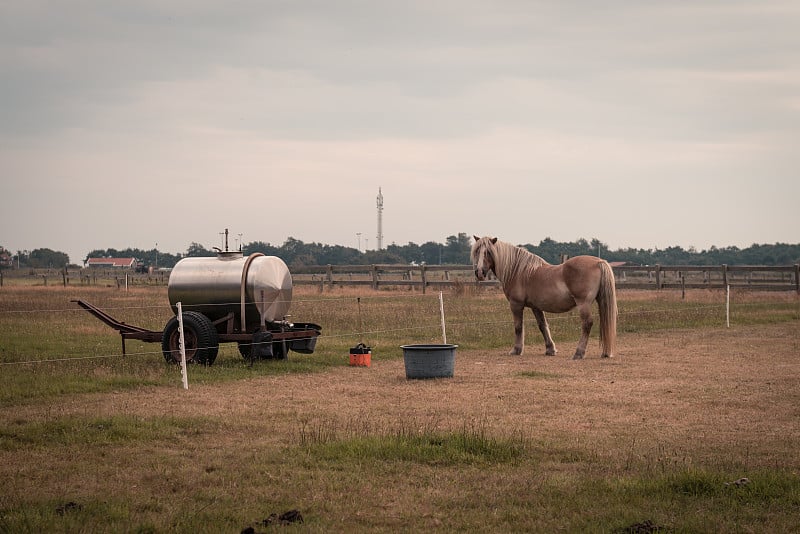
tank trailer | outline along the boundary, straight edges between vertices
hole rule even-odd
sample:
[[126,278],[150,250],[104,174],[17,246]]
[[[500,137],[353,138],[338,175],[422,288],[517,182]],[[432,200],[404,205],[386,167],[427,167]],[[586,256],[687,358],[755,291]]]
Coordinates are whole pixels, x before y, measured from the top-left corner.
[[83,300],[75,300],[77,304],[120,333],[124,355],[126,339],[161,343],[163,354],[167,362],[180,362],[180,336],[177,304],[181,305],[186,360],[211,366],[216,359],[220,343],[236,342],[243,357],[251,361],[258,359],[286,359],[289,350],[306,354],[314,353],[317,338],[321,333],[321,326],[311,323],[292,323],[287,320],[292,297],[292,278],[287,266],[280,258],[256,253],[245,257],[241,252],[225,251],[218,253],[216,257],[194,257],[181,259],[171,271],[168,284],[168,299],[175,315],[168,320],[163,331],[152,331],[118,321],[103,311]]

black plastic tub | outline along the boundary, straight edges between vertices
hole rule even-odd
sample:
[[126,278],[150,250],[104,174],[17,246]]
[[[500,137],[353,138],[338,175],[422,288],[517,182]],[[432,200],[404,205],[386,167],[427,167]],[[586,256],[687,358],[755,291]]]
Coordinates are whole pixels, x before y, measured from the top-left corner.
[[[314,352],[317,340],[317,336],[310,336],[308,337],[292,339],[288,341],[288,346],[292,351],[304,354],[310,354]],[[289,331],[297,331],[312,330],[316,331],[318,336],[323,328],[319,325],[312,323],[293,323]]]
[[403,350],[406,375],[407,379],[444,378],[454,377],[455,355],[457,345],[449,344],[414,344],[400,346]]

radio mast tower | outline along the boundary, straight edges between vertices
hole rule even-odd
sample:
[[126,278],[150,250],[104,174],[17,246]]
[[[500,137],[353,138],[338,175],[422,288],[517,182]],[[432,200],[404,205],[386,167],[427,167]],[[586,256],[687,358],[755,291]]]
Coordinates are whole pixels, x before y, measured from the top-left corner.
[[377,250],[382,250],[383,239],[382,224],[383,198],[382,192],[379,186],[379,192],[377,198]]

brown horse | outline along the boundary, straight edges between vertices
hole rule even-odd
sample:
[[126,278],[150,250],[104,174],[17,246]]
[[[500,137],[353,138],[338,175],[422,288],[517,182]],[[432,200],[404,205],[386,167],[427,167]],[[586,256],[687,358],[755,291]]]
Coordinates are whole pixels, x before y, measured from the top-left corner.
[[564,313],[578,307],[582,323],[582,334],[572,359],[581,359],[585,354],[592,325],[592,302],[598,300],[602,357],[612,357],[615,349],[617,308],[614,274],[606,260],[590,256],[580,256],[569,259],[560,265],[553,266],[540,257],[520,247],[499,240],[495,237],[474,237],[475,241],[471,253],[476,276],[479,281],[485,280],[489,272],[493,272],[502,285],[514,318],[515,342],[510,354],[515,355],[522,354],[524,342],[523,310],[526,306],[532,310],[545,341],[546,355],[556,355],[556,350],[544,312]]

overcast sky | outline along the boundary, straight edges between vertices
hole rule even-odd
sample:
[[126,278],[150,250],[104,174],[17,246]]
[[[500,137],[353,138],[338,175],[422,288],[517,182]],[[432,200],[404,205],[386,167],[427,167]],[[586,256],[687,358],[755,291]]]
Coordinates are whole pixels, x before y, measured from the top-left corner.
[[458,232],[496,236],[515,243],[598,238],[612,248],[717,247],[800,241],[800,3],[794,0],[738,1],[414,1],[210,1],[206,0],[68,1],[8,0],[0,3],[0,244],[13,251],[46,247],[65,252],[77,263],[92,249],[138,247],[180,253],[193,242],[219,247],[221,231],[229,227],[232,241],[282,243],[288,238],[357,247],[377,246],[376,195],[382,187],[384,245],[442,241]]

